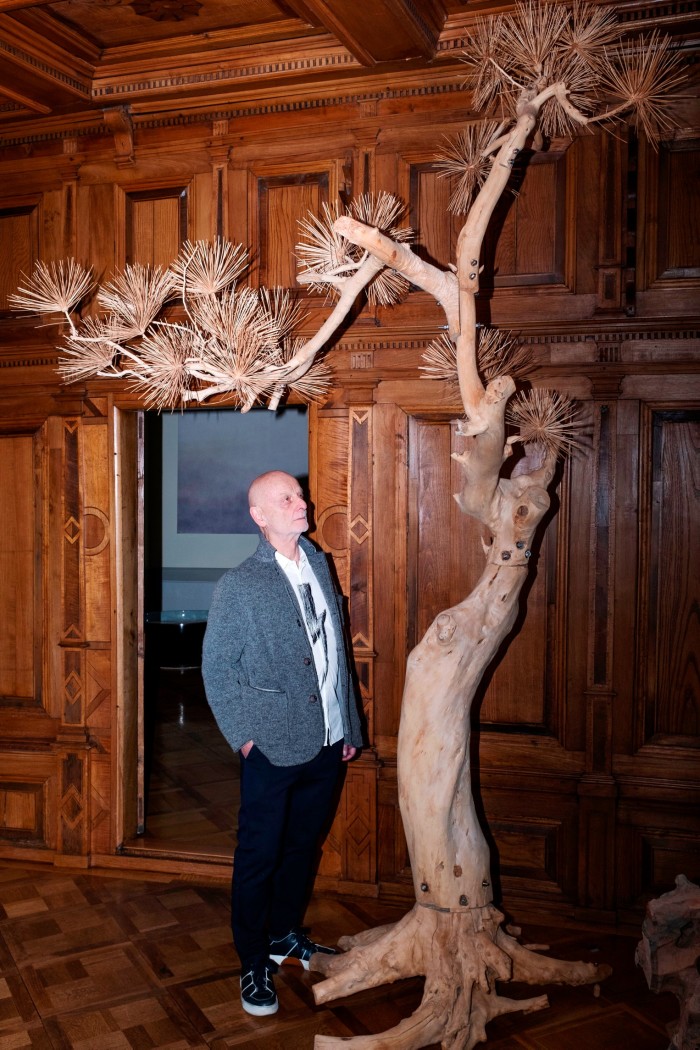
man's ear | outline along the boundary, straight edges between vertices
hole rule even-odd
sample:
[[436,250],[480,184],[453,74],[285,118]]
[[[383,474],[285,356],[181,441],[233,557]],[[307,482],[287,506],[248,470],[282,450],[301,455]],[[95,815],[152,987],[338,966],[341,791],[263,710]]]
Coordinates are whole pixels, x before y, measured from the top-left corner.
[[261,510],[258,506],[250,506],[249,512],[253,520],[258,527],[262,529],[266,524],[266,520]]

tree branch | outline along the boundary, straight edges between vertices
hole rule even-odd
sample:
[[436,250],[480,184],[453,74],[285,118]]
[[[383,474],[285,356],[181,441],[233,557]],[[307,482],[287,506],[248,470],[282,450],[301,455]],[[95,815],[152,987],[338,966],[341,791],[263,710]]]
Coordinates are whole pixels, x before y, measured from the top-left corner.
[[[370,256],[364,260],[356,272],[343,281],[339,299],[330,315],[314,336],[303,345],[284,367],[283,382],[288,385],[306,373],[313,363],[317,353],[333,335],[352,308],[359,294],[380,271],[384,264]],[[275,392],[269,400],[268,408],[273,411],[277,409],[283,392],[283,387],[279,392]],[[300,278],[301,283],[313,283],[319,280],[319,275],[303,275],[304,279]]]
[[457,284],[455,276],[451,271],[444,271],[419,258],[408,245],[393,240],[375,228],[370,227],[348,216],[340,216],[334,224],[334,228],[351,242],[368,250],[375,259],[397,271],[411,283],[432,295],[444,311],[451,337],[455,337],[459,329],[459,322],[457,306]]

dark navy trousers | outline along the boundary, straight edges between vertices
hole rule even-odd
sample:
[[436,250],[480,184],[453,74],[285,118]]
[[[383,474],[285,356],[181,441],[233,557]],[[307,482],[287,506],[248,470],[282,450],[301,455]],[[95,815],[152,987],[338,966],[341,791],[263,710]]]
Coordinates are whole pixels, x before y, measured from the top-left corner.
[[324,748],[309,762],[290,766],[274,766],[254,744],[246,759],[241,755],[241,795],[237,845],[234,856],[231,915],[234,944],[244,968],[268,957],[270,936],[283,936],[301,925],[315,868],[320,837],[329,822],[342,762],[343,740]]

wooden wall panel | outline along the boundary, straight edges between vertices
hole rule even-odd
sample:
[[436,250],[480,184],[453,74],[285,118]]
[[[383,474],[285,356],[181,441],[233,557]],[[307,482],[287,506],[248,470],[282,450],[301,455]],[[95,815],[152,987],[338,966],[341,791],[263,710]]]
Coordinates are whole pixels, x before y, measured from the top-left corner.
[[[457,422],[438,415],[429,417],[411,417],[409,425],[409,467],[408,549],[405,557],[408,568],[408,632],[405,659],[438,613],[465,598],[476,584],[484,568],[483,542],[489,541],[476,523],[461,513],[452,496],[462,485],[461,471],[451,455],[462,451],[467,440],[458,436]],[[546,706],[549,689],[546,679],[548,645],[556,645],[556,625],[547,623],[548,593],[555,589],[549,578],[556,566],[556,525],[547,532],[545,541],[537,550],[523,598],[525,606],[496,660],[497,668],[489,673],[479,693],[481,723],[519,724],[550,729]]]
[[41,256],[44,260],[58,260],[74,255],[74,228],[75,218],[73,205],[75,185],[71,182],[60,189],[47,191],[43,196],[42,201]]
[[299,239],[298,220],[305,218],[309,212],[321,215],[322,205],[330,200],[330,176],[328,171],[274,174],[258,177],[256,206],[258,235],[257,254],[259,264],[260,284],[269,287],[297,288],[295,247]]
[[2,815],[1,836],[7,841],[20,841],[24,843],[44,844],[44,831],[45,809],[42,796],[42,786],[5,782],[0,785],[0,811]]
[[[89,805],[90,819],[89,836],[90,850],[95,855],[107,856],[113,853],[115,844],[113,807],[114,790],[112,768],[112,755],[93,748],[89,756],[89,782],[90,792]],[[106,708],[111,707],[107,702]]]
[[700,795],[696,785],[677,785],[685,787],[685,809],[671,799],[668,787],[650,791],[651,784],[634,798],[624,793],[619,806],[618,852],[616,870],[618,908],[623,916],[631,914],[647,899],[668,891],[669,886],[673,887],[676,875],[692,872],[688,877],[695,881],[700,870]]
[[697,141],[663,145],[659,158],[659,200],[660,210],[656,249],[656,277],[687,277],[700,278],[700,210],[694,190],[700,180],[700,145]]
[[640,626],[639,639],[644,727],[643,741],[667,740],[671,743],[687,742],[691,747],[700,734],[700,676],[698,666],[700,647],[700,618],[697,613],[700,591],[700,410],[652,410],[649,431],[651,442],[647,488],[643,496],[649,508],[648,535],[644,537],[647,606],[644,621]]
[[537,154],[520,170],[516,168],[512,191],[504,194],[495,212],[486,237],[481,261],[486,266],[481,282],[482,288],[515,287],[530,284],[552,284],[564,282],[564,240],[567,231],[566,214],[566,153],[552,152]]
[[76,258],[86,265],[91,265],[101,279],[109,277],[121,262],[117,249],[120,241],[120,230],[117,218],[114,186],[108,182],[101,184],[84,186],[79,183],[76,188],[75,207],[77,214],[75,244],[74,250]]
[[230,197],[227,158],[229,150],[226,146],[222,156],[214,149],[212,159],[212,170],[196,174],[188,188],[188,218],[186,236],[193,240],[209,240],[218,237],[233,239],[230,233]]
[[416,252],[424,259],[445,268],[454,260],[457,238],[463,219],[457,216],[452,216],[448,209],[452,186],[449,180],[441,174],[434,161],[407,162],[408,176],[409,224],[415,232]]
[[[561,593],[562,600],[556,612],[562,644],[560,649],[556,649],[553,642],[548,643],[548,658],[554,662],[555,697],[559,710],[551,712],[555,723],[562,726],[561,739],[568,751],[583,752],[586,745],[586,709],[582,700],[588,687],[588,655],[590,586],[588,554],[591,542],[592,494],[594,472],[593,449],[587,448],[567,462],[561,486],[554,495],[553,507],[557,514],[557,529],[562,541],[558,547],[558,557],[565,560],[566,588]],[[588,404],[582,403],[582,418],[590,434],[593,428]]]
[[37,525],[35,504],[34,441],[32,435],[0,437],[0,490],[3,494],[0,504],[0,605],[3,627],[0,633],[0,696],[3,702],[24,703],[33,701],[37,697],[36,662],[41,592],[36,593],[35,567],[40,537]]
[[486,799],[488,814],[488,833],[494,844],[493,862],[494,877],[499,879],[501,892],[506,895],[526,892],[530,895],[552,901],[572,900],[576,889],[577,806],[572,783],[565,789],[562,784],[556,793],[539,793],[532,787],[528,788],[526,805],[519,805],[512,791],[489,790]]
[[22,274],[30,275],[39,256],[39,206],[37,199],[13,202],[0,202],[0,312],[9,310],[8,296],[16,291],[22,283]]
[[[144,830],[146,771],[144,658],[145,650],[144,598],[144,412],[112,410],[113,440],[111,444],[115,465],[114,488],[112,582],[114,590],[114,644],[110,652],[111,665],[100,664],[100,680],[110,695],[109,704],[103,701],[90,724],[91,731],[98,732],[102,750],[113,754],[113,780],[107,780],[106,760],[98,759],[98,798],[92,813],[92,831],[96,850],[110,831],[110,848]],[[112,714],[111,728],[105,723],[108,711]],[[114,696],[120,701],[115,711]]]
[[14,851],[19,848],[44,851],[55,847],[54,820],[56,805],[56,790],[55,761],[53,756],[44,754],[10,754],[4,754],[0,774],[0,844]]
[[[374,717],[373,614],[371,567],[374,536],[369,465],[372,453],[372,410],[370,405],[353,405],[350,410],[312,410],[310,424],[310,484],[314,507],[315,539],[332,555],[341,588],[348,601],[350,633],[357,674],[357,686],[363,713],[365,741],[372,745]],[[335,878],[337,886],[351,892],[369,892],[376,886],[376,769],[374,752],[370,747],[346,769],[343,791],[336,817],[324,846],[320,870],[321,880]]]
[[408,414],[397,404],[383,403],[374,408],[374,458],[382,466],[373,472],[373,496],[375,531],[382,541],[374,544],[375,644],[376,649],[375,672],[375,740],[383,758],[396,760],[396,736],[399,724],[408,632],[408,578],[406,529],[396,525],[408,523]]
[[180,185],[155,188],[128,190],[125,195],[125,262],[167,268],[178,255],[182,244],[188,238],[189,218],[189,187]]
[[61,560],[60,564],[62,601],[59,624],[59,640],[62,674],[61,721],[68,725],[81,726],[84,722],[84,695],[83,659],[85,640],[84,607],[84,560],[82,556],[83,531],[80,477],[80,460],[81,428],[79,419],[67,419],[63,421],[62,468]]
[[638,223],[639,261],[639,286],[637,305],[640,313],[647,315],[655,311],[669,314],[696,313],[700,284],[700,205],[696,190],[700,168],[700,140],[683,138],[675,142],[662,143],[657,153],[643,142],[640,148],[640,163]]
[[90,645],[109,645],[111,638],[111,609],[106,606],[103,599],[104,594],[109,593],[112,554],[110,549],[111,519],[110,477],[103,469],[109,453],[108,431],[105,419],[94,419],[82,428],[81,492],[83,496],[82,519],[82,551],[84,571],[85,603],[84,636]]

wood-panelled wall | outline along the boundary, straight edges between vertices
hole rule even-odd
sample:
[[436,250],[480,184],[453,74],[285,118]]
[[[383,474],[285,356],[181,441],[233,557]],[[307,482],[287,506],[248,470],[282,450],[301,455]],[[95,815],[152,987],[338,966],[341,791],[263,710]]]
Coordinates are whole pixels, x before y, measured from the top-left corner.
[[[698,681],[699,351],[696,316],[700,286],[697,179],[700,129],[688,126],[656,152],[626,132],[555,141],[515,173],[518,193],[504,198],[485,249],[480,320],[516,331],[531,353],[530,381],[574,396],[586,423],[587,449],[561,467],[553,507],[538,544],[517,627],[485,681],[477,713],[474,764],[500,892],[508,909],[635,921],[644,898],[672,887],[676,873],[700,874],[700,685]],[[152,864],[120,850],[137,825],[139,601],[139,402],[126,386],[100,381],[64,388],[55,373],[57,332],[4,313],[0,318],[0,523],[0,855],[65,864]],[[296,220],[347,193],[388,190],[404,198],[421,253],[443,265],[450,263],[459,224],[445,211],[449,190],[433,159],[443,134],[458,132],[468,112],[463,94],[436,76],[426,85],[408,71],[403,91],[374,79],[372,93],[308,108],[271,106],[233,120],[152,119],[138,130],[127,158],[105,131],[0,150],[0,309],[34,262],[74,255],[104,277],[127,262],[167,264],[184,240],[224,235],[251,246],[251,281],[295,288]],[[483,538],[450,497],[457,485],[451,453],[460,449],[455,391],[421,377],[421,353],[443,319],[435,304],[415,290],[399,308],[360,310],[329,355],[337,379],[329,399],[311,414],[310,462],[317,540],[332,553],[347,598],[369,745],[349,770],[341,807],[324,854],[319,886],[400,899],[413,892],[397,803],[396,744],[406,655],[439,609],[464,596],[481,571]],[[308,295],[307,329],[318,327],[329,306]]]

